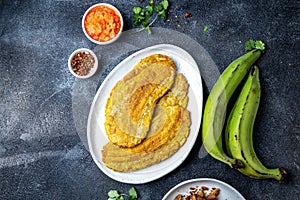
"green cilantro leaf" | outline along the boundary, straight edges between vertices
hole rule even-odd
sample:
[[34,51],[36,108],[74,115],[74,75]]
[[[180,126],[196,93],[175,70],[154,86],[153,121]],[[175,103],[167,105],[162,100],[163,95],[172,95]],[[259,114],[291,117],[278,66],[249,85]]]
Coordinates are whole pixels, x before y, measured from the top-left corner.
[[145,10],[143,8],[139,14],[141,16],[145,16]]
[[145,28],[148,32],[148,34],[151,34],[152,32],[149,26],[146,26]]
[[129,191],[128,190],[128,195],[126,194],[118,194],[120,193],[116,190],[110,190],[108,193],[108,200],[125,200],[125,197],[128,200],[137,200],[138,197],[137,192],[134,187],[131,187]]
[[134,23],[135,25],[139,25],[143,22],[141,21],[144,21],[145,17],[138,15],[134,15]]
[[138,196],[136,191],[134,187],[132,187],[131,189],[130,187],[129,194],[129,200],[136,200]]
[[205,26],[204,27],[203,31],[206,32],[208,31],[208,26],[207,25]]
[[165,10],[163,10],[159,12],[158,15],[160,17],[164,19],[165,19],[167,15]]
[[154,4],[154,0],[148,0],[148,4],[151,5],[153,5]]
[[155,12],[159,12],[163,10],[164,8],[162,4],[158,4],[154,6],[154,10]]
[[168,0],[163,0],[161,3],[165,11],[166,9],[167,11],[169,4]]
[[[159,3],[155,5],[154,0],[148,0],[148,5],[144,8],[143,8],[139,6],[135,6],[132,8],[133,12],[133,19],[134,25],[138,26],[140,25],[144,26],[142,27],[144,28],[136,32],[139,32],[146,29],[150,35],[151,33],[150,26],[156,21],[157,17],[157,16],[163,19],[166,19],[167,17],[167,10],[169,6],[169,4],[168,0],[163,0]],[[149,23],[154,13],[156,13],[156,15],[154,19]]]
[[142,21],[141,25],[142,24],[145,28],[146,27],[149,25],[147,21]]
[[151,6],[147,5],[145,9],[146,9],[146,12],[147,10],[149,14],[152,15],[153,13],[153,6]]
[[132,9],[134,13],[135,14],[139,14],[142,10],[143,9],[139,6],[134,6]]
[[108,197],[111,198],[118,198],[120,195],[118,191],[116,190],[110,190],[108,193]]
[[145,11],[145,20],[143,20],[148,22],[151,17],[153,13],[153,7],[149,6],[146,6]]

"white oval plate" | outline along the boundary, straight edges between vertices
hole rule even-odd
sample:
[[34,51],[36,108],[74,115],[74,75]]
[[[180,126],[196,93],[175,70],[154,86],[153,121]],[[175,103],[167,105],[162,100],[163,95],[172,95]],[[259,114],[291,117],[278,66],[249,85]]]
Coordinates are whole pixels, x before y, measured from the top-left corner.
[[231,200],[229,199],[238,200],[245,200],[245,198],[234,188],[228,184],[223,182],[219,180],[208,178],[199,178],[197,179],[193,179],[185,181],[177,185],[170,190],[163,198],[163,200],[174,200],[177,195],[180,194],[189,194],[190,188],[195,187],[207,186],[209,189],[215,188],[219,188],[220,189],[220,193],[218,196],[218,200]]
[[[120,182],[136,184],[141,184],[155,180],[165,175],[180,165],[185,159],[187,157],[195,142],[200,128],[202,114],[203,98],[203,92],[201,76],[197,64],[191,55],[184,50],[176,46],[168,44],[160,44],[143,49],[131,55],[119,63],[109,74],[103,82],[95,95],[88,118],[87,131],[87,136],[89,149],[94,161],[101,170],[109,177]],[[163,54],[168,56],[173,59],[177,67],[177,71],[184,74],[189,83],[189,87],[188,94],[189,100],[187,108],[190,112],[191,120],[191,127],[189,135],[184,145],[174,154],[169,158],[161,162],[143,169],[127,173],[121,172],[116,172],[106,167],[102,161],[102,157],[101,152],[103,147],[108,141],[105,131],[104,123],[105,121],[105,105],[110,93],[116,82],[124,77],[133,67],[137,63],[143,58],[155,53]]]

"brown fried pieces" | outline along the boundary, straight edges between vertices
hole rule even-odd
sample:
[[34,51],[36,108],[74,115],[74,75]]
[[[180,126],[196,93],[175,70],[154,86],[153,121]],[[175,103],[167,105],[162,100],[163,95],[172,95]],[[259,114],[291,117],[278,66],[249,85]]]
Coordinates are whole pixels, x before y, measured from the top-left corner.
[[190,188],[190,191],[188,195],[178,194],[175,198],[174,200],[216,200],[219,198],[217,198],[220,192],[220,189],[218,188],[212,188],[209,192],[209,188],[205,186],[201,186],[203,187]]

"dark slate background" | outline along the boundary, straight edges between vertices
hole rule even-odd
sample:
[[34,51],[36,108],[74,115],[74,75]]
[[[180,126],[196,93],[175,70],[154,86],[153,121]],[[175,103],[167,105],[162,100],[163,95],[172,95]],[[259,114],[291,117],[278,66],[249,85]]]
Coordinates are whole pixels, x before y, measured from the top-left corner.
[[[221,0],[207,1],[194,0],[172,1],[167,22],[157,21],[154,26],[172,29],[186,34],[201,44],[209,53],[221,72],[235,58],[244,52],[243,43],[249,39],[262,39],[267,45],[267,50],[258,64],[261,66],[262,100],[255,126],[254,140],[258,155],[270,167],[284,166],[290,174],[288,183],[278,183],[274,180],[256,180],[246,177],[208,156],[201,159],[197,156],[202,143],[199,137],[188,158],[173,172],[155,181],[139,185],[133,185],[116,182],[105,175],[99,170],[77,135],[72,115],[72,88],[75,78],[67,71],[67,58],[73,50],[83,46],[93,49],[96,45],[86,39],[81,28],[81,19],[86,9],[98,1],[60,0],[54,1],[10,1],[2,0],[0,4],[0,151],[0,199],[107,199],[106,193],[111,189],[116,189],[125,194],[131,186],[135,186],[142,200],[161,199],[167,191],[180,182],[191,178],[206,177],[216,178],[228,183],[237,189],[247,199],[300,199],[299,174],[300,108],[299,104],[300,86],[299,45],[299,4],[294,1],[285,0],[253,1],[239,0],[225,1]],[[135,5],[146,5],[147,2],[141,3],[137,0],[131,1],[106,0],[120,9],[125,21],[124,31],[134,28],[131,8]],[[208,89],[204,86],[204,99],[208,94]],[[192,13],[190,18],[184,18],[186,12]],[[210,28],[204,34],[203,29],[206,24]]]

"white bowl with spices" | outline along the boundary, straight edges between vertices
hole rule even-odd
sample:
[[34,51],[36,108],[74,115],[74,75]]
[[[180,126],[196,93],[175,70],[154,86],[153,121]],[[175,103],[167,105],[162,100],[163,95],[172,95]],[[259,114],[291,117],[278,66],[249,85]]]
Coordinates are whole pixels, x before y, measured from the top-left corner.
[[80,48],[76,50],[70,55],[70,56],[68,60],[68,67],[71,73],[76,77],[82,79],[88,78],[94,75],[97,70],[98,66],[98,61],[97,57],[93,51],[89,49],[85,48]]
[[123,26],[123,20],[122,16],[120,12],[117,8],[110,4],[106,3],[99,3],[94,5],[87,9],[83,16],[82,21],[82,28],[85,35],[89,40],[95,43],[100,45],[104,45],[109,44],[117,40],[120,36],[122,32]]

